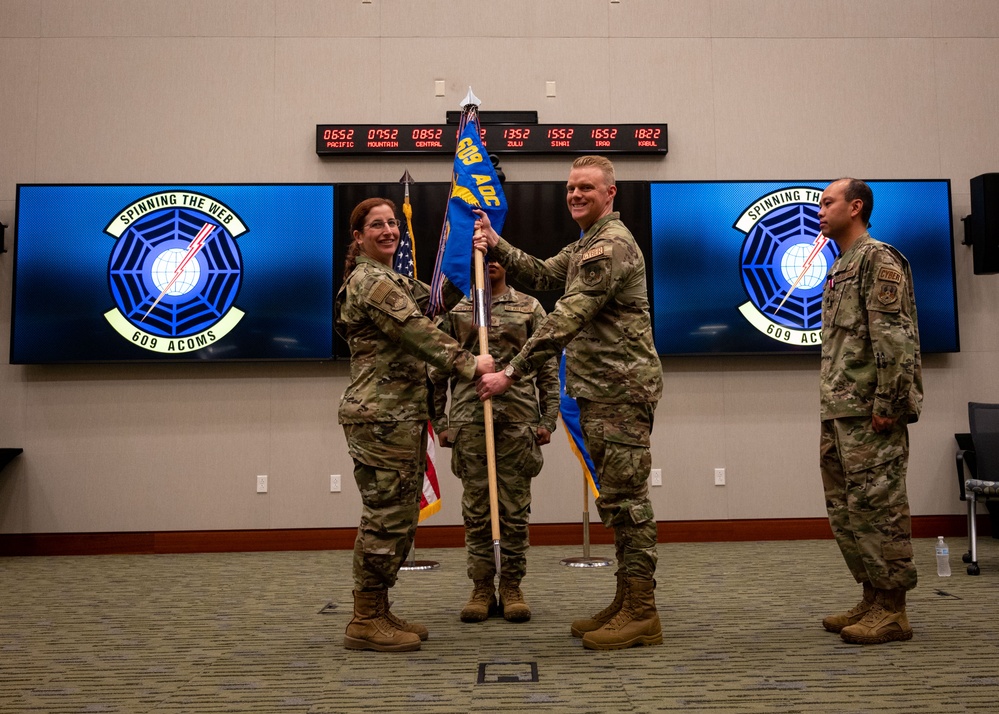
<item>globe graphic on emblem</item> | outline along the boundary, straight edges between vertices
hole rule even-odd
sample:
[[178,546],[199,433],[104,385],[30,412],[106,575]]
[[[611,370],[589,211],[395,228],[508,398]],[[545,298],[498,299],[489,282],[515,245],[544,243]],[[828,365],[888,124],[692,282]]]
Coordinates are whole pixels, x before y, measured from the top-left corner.
[[[801,273],[807,259],[813,249],[813,245],[809,243],[799,243],[790,247],[781,259],[781,272],[788,285],[792,285]],[[797,288],[807,290],[814,288],[822,282],[827,272],[827,265],[825,257],[822,252],[818,252],[813,261],[798,283]]]
[[151,267],[151,278],[158,289],[164,292],[169,284],[170,286],[165,294],[172,296],[184,295],[194,289],[198,282],[201,274],[201,267],[196,256],[189,260],[175,281],[170,285],[173,277],[188,251],[178,248],[172,248],[164,251],[155,258]]

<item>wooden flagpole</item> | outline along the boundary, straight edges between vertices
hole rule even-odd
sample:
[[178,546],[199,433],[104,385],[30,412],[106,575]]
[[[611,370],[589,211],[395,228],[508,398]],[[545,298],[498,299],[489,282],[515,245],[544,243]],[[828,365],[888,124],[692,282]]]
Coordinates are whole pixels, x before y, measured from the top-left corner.
[[[493,418],[491,397],[483,401],[489,499],[490,505],[491,527],[496,573],[498,577],[501,573],[500,532]],[[478,338],[480,355],[488,355],[488,313],[485,302],[484,256],[479,250],[474,251],[476,306],[478,313]],[[480,234],[482,230],[476,230],[476,237]]]

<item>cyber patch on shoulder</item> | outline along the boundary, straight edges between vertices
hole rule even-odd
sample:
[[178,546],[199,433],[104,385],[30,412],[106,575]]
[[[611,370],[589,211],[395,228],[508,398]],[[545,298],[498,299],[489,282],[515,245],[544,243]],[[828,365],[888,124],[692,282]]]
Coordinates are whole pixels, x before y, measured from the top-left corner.
[[581,263],[601,257],[605,255],[606,246],[599,246],[586,251],[581,258]]
[[888,281],[896,283],[900,283],[902,279],[902,273],[899,271],[889,267],[883,266],[879,270],[877,277],[877,281]]

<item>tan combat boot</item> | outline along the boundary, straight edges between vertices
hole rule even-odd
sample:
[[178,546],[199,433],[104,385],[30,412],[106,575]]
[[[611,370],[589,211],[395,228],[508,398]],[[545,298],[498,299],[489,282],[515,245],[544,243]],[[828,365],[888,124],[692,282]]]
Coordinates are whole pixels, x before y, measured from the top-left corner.
[[625,597],[621,609],[600,629],[583,634],[583,648],[599,650],[613,650],[627,648],[638,645],[655,645],[663,643],[660,621],[656,608],[654,596],[655,581],[629,578],[626,583]]
[[875,602],[874,587],[868,582],[863,582],[863,598],[856,606],[845,612],[827,616],[822,622],[824,628],[829,632],[838,633],[845,627],[859,622]]
[[531,610],[525,601],[518,581],[501,577],[499,588],[499,603],[504,619],[511,622],[525,622],[531,619]]
[[388,590],[378,591],[383,593],[384,603],[384,615],[397,629],[415,634],[423,641],[427,640],[429,636],[429,631],[424,625],[413,622],[409,622],[404,619],[399,617],[390,611],[390,604],[388,598]]
[[840,634],[844,641],[855,644],[878,644],[887,642],[908,640],[912,638],[913,631],[908,621],[905,607],[906,591],[901,588],[889,590],[875,590],[876,602],[857,623],[843,628]]
[[496,601],[494,581],[491,577],[487,579],[475,580],[473,590],[469,600],[461,611],[459,619],[463,622],[482,622],[492,615],[498,613],[498,606]]
[[347,626],[344,641],[344,648],[359,650],[371,650],[383,652],[397,652],[419,650],[422,642],[417,634],[400,630],[385,616],[385,606],[387,602],[386,591],[354,592],[354,609],[353,618]]
[[623,572],[619,570],[616,575],[617,581],[616,592],[612,603],[602,610],[589,618],[577,619],[571,623],[571,633],[573,637],[582,637],[585,633],[597,630],[607,623],[621,609],[624,599],[627,580]]

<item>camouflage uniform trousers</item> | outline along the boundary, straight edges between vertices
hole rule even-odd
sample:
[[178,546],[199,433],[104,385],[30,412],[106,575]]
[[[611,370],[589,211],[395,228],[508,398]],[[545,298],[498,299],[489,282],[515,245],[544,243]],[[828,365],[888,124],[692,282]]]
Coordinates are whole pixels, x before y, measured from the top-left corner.
[[822,420],[820,439],[820,466],[831,528],[849,568],[858,583],[868,582],[877,589],[914,588],[917,582],[911,539],[911,520],[906,488],[906,475],[908,456],[908,429],[903,417],[887,435],[874,432],[869,416]]
[[[519,582],[526,573],[526,556],[529,546],[529,518],[531,499],[531,480],[540,473],[543,463],[541,448],[536,442],[536,426],[528,423],[509,423],[495,422],[494,427],[497,490],[500,528],[501,577]],[[463,486],[462,506],[467,554],[467,574],[472,581],[492,578],[496,575],[491,523],[484,425],[472,423],[460,426],[453,438],[452,471],[461,479]]]
[[654,579],[657,561],[657,525],[649,496],[648,481],[651,465],[650,440],[656,403],[631,403],[609,404],[579,398],[580,422],[586,447],[593,461],[600,483],[600,494],[595,503],[604,527],[613,528],[618,571],[630,578],[645,580]]
[[362,501],[362,513],[354,548],[353,573],[355,589],[359,591],[383,590],[394,586],[398,572],[413,543],[419,515],[420,494],[426,465],[425,459],[427,440],[426,421],[344,423],[349,452],[354,460],[354,476]]

